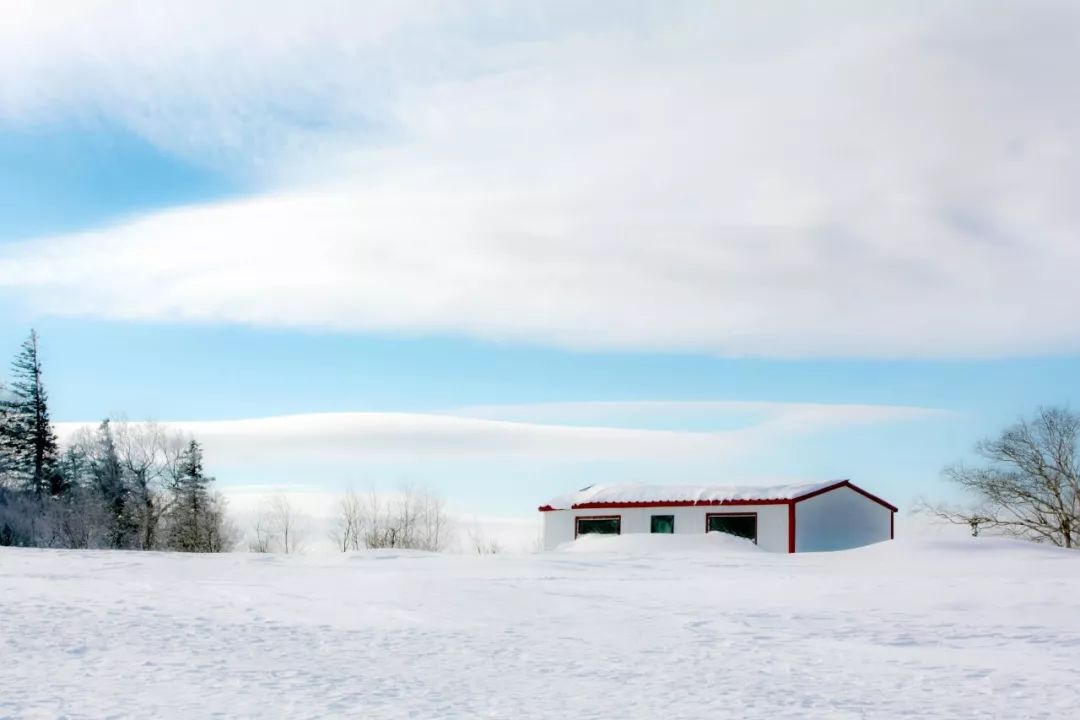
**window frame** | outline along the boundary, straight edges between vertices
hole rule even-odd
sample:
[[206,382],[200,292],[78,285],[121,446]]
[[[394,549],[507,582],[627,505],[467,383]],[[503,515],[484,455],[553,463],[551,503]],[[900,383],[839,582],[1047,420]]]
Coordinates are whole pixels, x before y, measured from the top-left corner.
[[[710,532],[709,526],[711,517],[754,517],[754,536],[752,540],[754,544],[758,543],[759,532],[758,512],[714,512],[712,513],[706,513],[705,526],[705,534]],[[738,535],[732,535],[735,537],[743,537]],[[733,533],[724,533],[728,535]]]
[[[675,514],[650,514],[650,534],[675,534]],[[653,529],[653,520],[656,518],[669,518],[670,520],[671,531],[668,533],[660,533]]]
[[621,535],[621,515],[604,515],[600,516],[592,515],[587,515],[583,516],[575,516],[574,521],[574,537],[576,541],[580,534],[579,529],[581,520],[616,520],[618,524],[618,532],[614,533],[587,533],[585,534],[606,535]]

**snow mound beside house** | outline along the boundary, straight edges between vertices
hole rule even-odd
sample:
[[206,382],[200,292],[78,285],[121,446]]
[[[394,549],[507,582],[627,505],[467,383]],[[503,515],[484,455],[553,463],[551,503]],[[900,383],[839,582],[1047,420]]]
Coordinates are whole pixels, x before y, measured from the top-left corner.
[[711,532],[704,534],[658,534],[632,533],[617,535],[606,535],[594,534],[582,536],[573,541],[561,544],[554,552],[581,553],[663,554],[668,553],[686,554],[707,553],[705,554],[728,553],[764,552],[750,540],[725,533]]

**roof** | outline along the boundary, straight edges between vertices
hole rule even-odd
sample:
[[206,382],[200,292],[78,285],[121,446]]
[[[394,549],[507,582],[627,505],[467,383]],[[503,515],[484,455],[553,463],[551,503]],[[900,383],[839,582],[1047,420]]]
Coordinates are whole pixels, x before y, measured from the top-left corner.
[[538,509],[545,511],[614,507],[645,507],[654,506],[785,504],[802,500],[842,487],[848,487],[895,512],[896,507],[845,480],[833,480],[817,483],[768,486],[630,485],[592,485],[575,492],[557,497]]

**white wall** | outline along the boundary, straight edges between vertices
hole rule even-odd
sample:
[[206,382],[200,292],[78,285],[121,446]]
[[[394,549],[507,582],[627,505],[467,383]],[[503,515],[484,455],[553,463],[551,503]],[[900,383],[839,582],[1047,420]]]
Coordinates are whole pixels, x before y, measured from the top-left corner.
[[727,513],[736,514],[757,513],[758,547],[775,552],[788,552],[788,508],[786,504],[772,505],[730,506],[689,506],[548,511],[543,513],[544,518],[544,550],[552,550],[562,543],[574,540],[575,518],[617,516],[621,517],[621,533],[650,533],[651,515],[673,515],[675,520],[675,534],[704,534],[706,530],[706,515]]
[[560,510],[554,511],[541,512],[543,519],[543,546],[545,551],[552,551],[559,545],[574,539],[574,521],[571,511]]
[[843,487],[796,503],[796,552],[840,550],[857,547],[890,539],[891,527],[891,510],[847,487]]

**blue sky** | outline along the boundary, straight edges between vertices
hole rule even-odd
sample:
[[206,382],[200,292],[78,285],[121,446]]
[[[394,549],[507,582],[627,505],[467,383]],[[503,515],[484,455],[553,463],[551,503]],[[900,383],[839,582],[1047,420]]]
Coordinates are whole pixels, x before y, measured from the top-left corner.
[[[526,516],[547,497],[595,481],[758,483],[847,476],[897,503],[952,494],[937,478],[943,464],[967,457],[975,441],[1041,405],[1080,402],[1076,231],[1080,220],[1067,189],[1080,177],[1075,130],[1058,122],[1079,101],[1065,85],[1026,82],[1075,57],[1076,39],[1051,29],[1074,10],[1049,1],[1010,25],[957,2],[942,12],[899,2],[872,13],[827,3],[797,22],[776,5],[746,14],[725,3],[645,5],[624,16],[550,2],[531,12],[488,6],[324,6],[164,4],[153,14],[123,3],[79,11],[96,33],[70,35],[27,6],[14,11],[17,45],[0,57],[0,211],[0,351],[13,355],[30,326],[41,332],[55,420],[92,421],[110,413],[178,422],[207,438],[209,461],[226,487],[328,490],[409,480],[437,488],[460,509],[487,515]],[[962,79],[972,96],[960,103],[949,90]],[[894,96],[877,92],[882,75],[892,77]],[[1019,4],[1002,2],[1001,18],[1019,12]],[[212,22],[208,36],[184,33]]]

